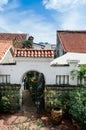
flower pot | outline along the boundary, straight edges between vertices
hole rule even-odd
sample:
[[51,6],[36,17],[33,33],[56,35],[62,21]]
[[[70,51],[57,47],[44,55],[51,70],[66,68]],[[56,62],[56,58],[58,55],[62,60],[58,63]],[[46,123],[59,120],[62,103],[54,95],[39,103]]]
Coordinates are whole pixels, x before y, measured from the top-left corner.
[[54,124],[59,124],[61,122],[62,118],[62,109],[60,108],[53,108],[51,111],[51,118]]

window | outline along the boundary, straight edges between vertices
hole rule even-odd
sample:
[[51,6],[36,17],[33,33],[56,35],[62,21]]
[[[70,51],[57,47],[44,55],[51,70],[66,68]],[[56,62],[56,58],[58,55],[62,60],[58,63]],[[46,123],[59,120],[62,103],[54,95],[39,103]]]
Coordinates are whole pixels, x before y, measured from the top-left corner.
[[82,78],[81,79],[78,75],[77,79],[77,83],[78,85],[81,84],[86,84],[86,76],[85,76]]
[[56,75],[56,84],[69,84],[69,75]]
[[10,75],[0,75],[0,83],[10,83]]

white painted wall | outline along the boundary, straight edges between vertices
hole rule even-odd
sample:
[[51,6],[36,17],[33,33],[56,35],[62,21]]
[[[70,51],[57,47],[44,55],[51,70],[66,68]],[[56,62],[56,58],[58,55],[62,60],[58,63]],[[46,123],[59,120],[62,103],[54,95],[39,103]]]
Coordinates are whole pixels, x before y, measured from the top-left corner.
[[[0,75],[6,75],[6,74],[11,76],[10,79],[11,83],[12,83],[22,84],[22,79],[25,73],[27,73],[27,72],[32,70],[33,71],[37,71],[43,73],[45,78],[45,83],[48,84],[56,84],[56,75],[70,75],[69,81],[70,79],[70,84],[77,84],[76,80],[74,80],[76,79],[72,80],[70,73],[71,70],[75,69],[75,64],[73,67],[73,64],[69,66],[58,66],[54,67],[56,66],[52,67],[50,66],[50,62],[54,59],[48,58],[29,58],[17,57],[13,59],[16,61],[16,65],[0,65]],[[77,66],[76,67],[77,69]]]
[[11,48],[9,48],[5,54],[0,62],[3,63],[7,63],[5,64],[10,63],[15,63],[15,62],[12,55],[11,50]]

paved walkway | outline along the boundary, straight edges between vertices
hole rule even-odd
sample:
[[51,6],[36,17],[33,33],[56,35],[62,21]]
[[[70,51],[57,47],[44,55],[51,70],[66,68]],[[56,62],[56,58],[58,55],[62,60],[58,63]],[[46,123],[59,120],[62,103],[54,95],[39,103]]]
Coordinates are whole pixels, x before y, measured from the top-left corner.
[[[0,130],[29,130],[28,128],[30,128],[30,130],[34,130],[32,129],[37,130],[37,127],[40,127],[42,128],[38,130],[50,130],[45,124],[44,126],[45,120],[48,118],[46,117],[42,117],[39,119],[36,118],[36,111],[33,107],[33,109],[28,109],[28,112],[27,110],[21,111],[17,113],[13,114],[1,114],[0,117]],[[38,126],[37,125],[38,123]]]
[[[61,122],[63,123],[59,126],[58,125],[58,129],[56,126],[52,126],[49,116],[47,116],[45,112],[44,114],[42,113],[40,117],[41,118],[37,118],[36,107],[33,106],[35,105],[33,105],[30,98],[26,98],[30,96],[28,92],[26,91],[23,92],[26,93],[24,98],[23,101],[25,101],[23,105],[22,111],[16,112],[18,113],[10,114],[0,114],[0,130],[39,130],[37,129],[41,130],[77,130],[77,129],[76,129],[72,126],[71,125],[71,122],[67,121],[66,125],[65,122]],[[78,130],[81,130],[79,128]],[[30,99],[30,100],[26,100],[29,99]],[[27,93],[27,97],[26,95]],[[70,125],[71,127],[70,129]],[[30,105],[27,105],[28,104]],[[40,128],[41,126],[41,129]]]

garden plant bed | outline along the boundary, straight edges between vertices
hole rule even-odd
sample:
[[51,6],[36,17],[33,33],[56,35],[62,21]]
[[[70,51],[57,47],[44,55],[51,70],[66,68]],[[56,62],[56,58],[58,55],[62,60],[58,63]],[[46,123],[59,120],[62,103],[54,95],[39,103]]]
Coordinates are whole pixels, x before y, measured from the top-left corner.
[[79,126],[80,125],[77,125],[73,120],[73,122],[69,119],[62,119],[61,123],[59,125],[53,124],[51,118],[50,114],[49,114],[45,112],[43,112],[40,116],[40,118],[37,118],[36,110],[31,110],[27,111],[21,111],[14,114],[8,114],[8,113],[6,114],[0,113],[0,130],[81,130]]

